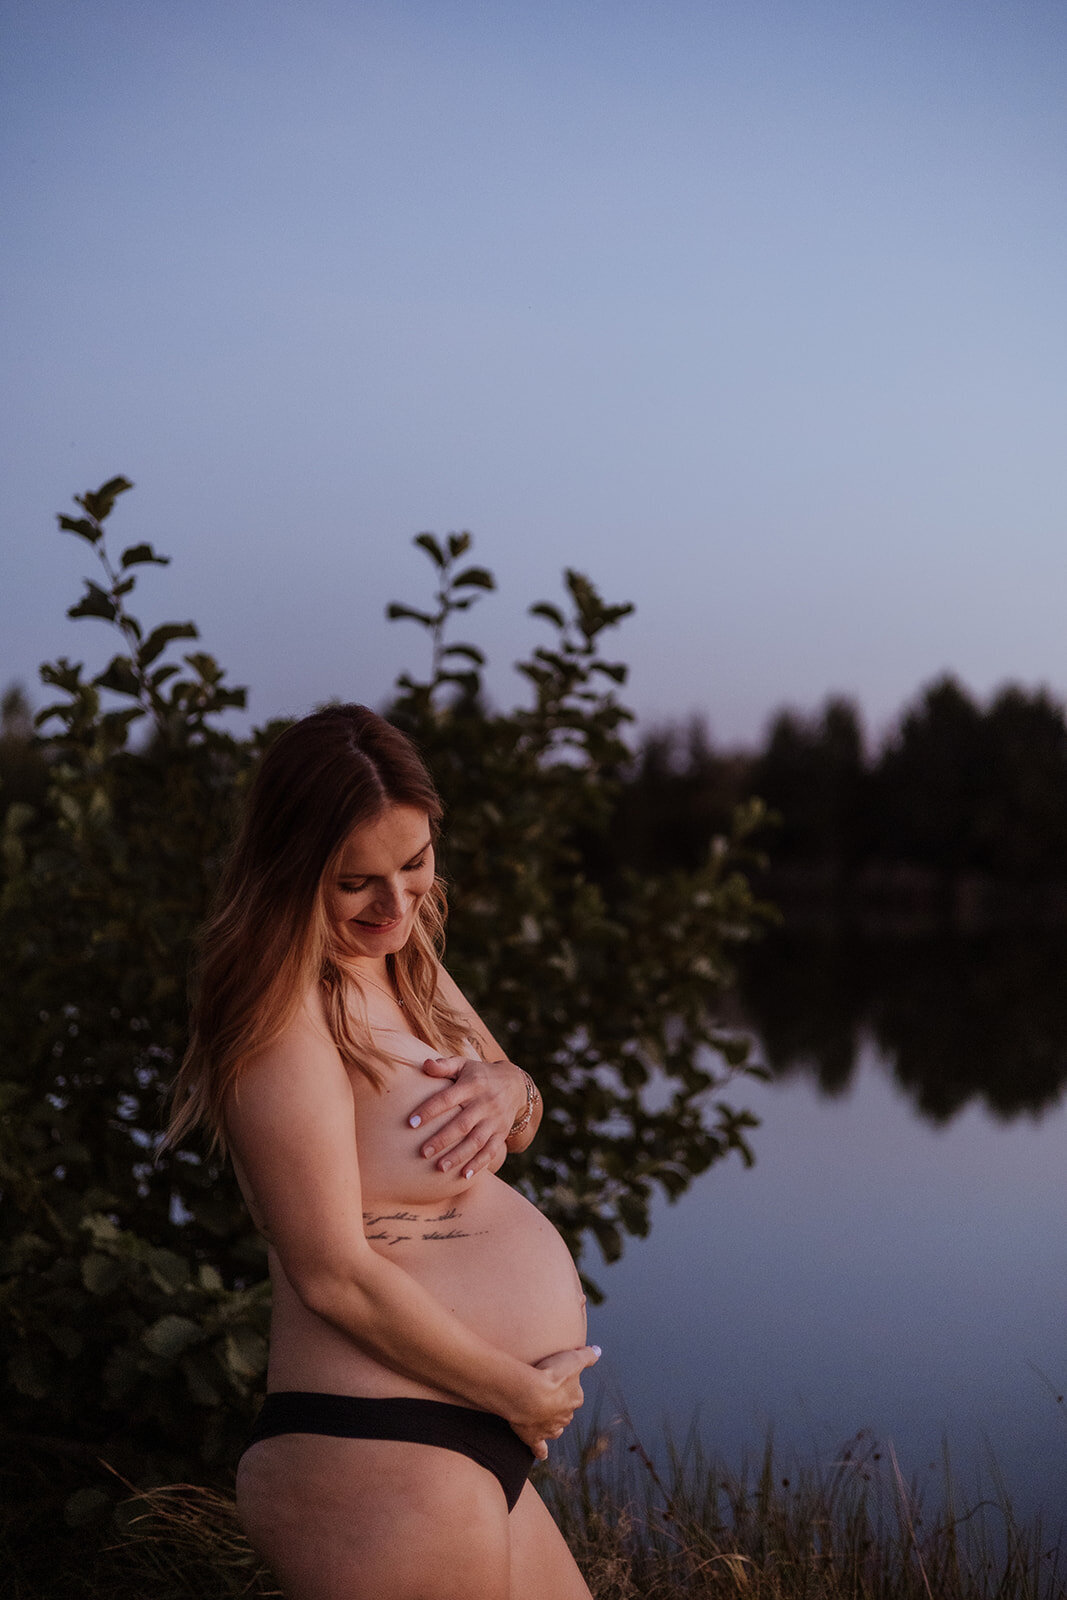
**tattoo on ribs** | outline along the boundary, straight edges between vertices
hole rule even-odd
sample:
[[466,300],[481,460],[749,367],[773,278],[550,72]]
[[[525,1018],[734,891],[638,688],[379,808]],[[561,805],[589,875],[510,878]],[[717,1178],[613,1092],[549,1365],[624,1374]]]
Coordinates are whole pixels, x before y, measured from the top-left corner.
[[[424,1241],[443,1241],[477,1236],[489,1230],[467,1230],[458,1225],[443,1231],[432,1225],[440,1223],[450,1223],[458,1221],[462,1215],[454,1205],[436,1216],[421,1218],[411,1211],[400,1210],[389,1213],[363,1212],[363,1219],[369,1242],[381,1242],[393,1247],[396,1243],[409,1241],[418,1234]],[[397,1224],[415,1225],[415,1232],[403,1232],[391,1225]]]

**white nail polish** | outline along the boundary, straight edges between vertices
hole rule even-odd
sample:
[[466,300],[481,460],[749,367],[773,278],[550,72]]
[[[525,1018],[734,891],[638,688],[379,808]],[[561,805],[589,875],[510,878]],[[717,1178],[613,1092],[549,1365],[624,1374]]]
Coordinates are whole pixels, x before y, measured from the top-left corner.
[[466,1180],[470,1180],[474,1174],[474,1170],[475,1169],[471,1168],[466,1171],[464,1175]]
[[413,1128],[418,1128],[421,1124],[421,1117],[416,1114],[412,1114],[409,1119],[409,1125]]

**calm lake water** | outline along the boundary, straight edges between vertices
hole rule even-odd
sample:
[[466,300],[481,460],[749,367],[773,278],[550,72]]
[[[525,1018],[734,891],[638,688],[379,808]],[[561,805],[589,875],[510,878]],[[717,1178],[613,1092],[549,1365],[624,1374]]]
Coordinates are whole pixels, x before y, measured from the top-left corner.
[[[582,1265],[606,1292],[606,1304],[590,1309],[590,1337],[603,1346],[605,1356],[585,1389],[603,1424],[618,1411],[620,1395],[644,1443],[655,1456],[666,1423],[680,1439],[694,1421],[708,1450],[732,1465],[757,1458],[771,1428],[782,1467],[832,1463],[861,1428],[894,1447],[903,1472],[939,1499],[944,1442],[964,1500],[994,1486],[993,1460],[1021,1517],[1043,1511],[1048,1532],[1067,1525],[1067,1404],[1056,1399],[1067,1391],[1067,1104],[1058,1083],[1063,1052],[1043,1044],[1039,1054],[1057,1065],[1035,1108],[1014,1104],[1013,1094],[961,1090],[965,1063],[946,1063],[957,1092],[933,1120],[897,1052],[860,1025],[851,1031],[846,1069],[835,1072],[831,1093],[816,1059],[771,1062],[784,1075],[767,1084],[742,1082],[731,1098],[760,1115],[752,1171],[733,1156],[698,1179],[676,1205],[658,1202],[649,1239],[628,1241],[622,1261],[607,1268],[591,1248]],[[1001,1066],[1009,1079],[1024,1068],[1009,1052]],[[972,1038],[981,1021],[971,1011],[964,1032]]]

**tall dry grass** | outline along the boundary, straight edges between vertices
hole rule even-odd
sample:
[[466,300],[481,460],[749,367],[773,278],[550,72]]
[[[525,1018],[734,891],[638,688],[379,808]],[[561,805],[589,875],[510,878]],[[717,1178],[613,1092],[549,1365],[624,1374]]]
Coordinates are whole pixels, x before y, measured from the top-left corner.
[[[769,1441],[757,1463],[732,1473],[708,1457],[695,1435],[681,1449],[667,1448],[665,1468],[657,1465],[631,1433],[592,1429],[572,1443],[569,1460],[539,1474],[539,1485],[587,1576],[595,1600],[865,1600],[1067,1600],[1067,1573],[1062,1528],[1046,1530],[1040,1518],[1021,1526],[1002,1485],[962,1506],[946,1459],[936,1498],[906,1480],[891,1451],[861,1433],[826,1466],[783,1472]],[[125,1502],[109,1549],[111,1587],[95,1591],[122,1600],[227,1600],[278,1595],[270,1575],[259,1566],[238,1528],[231,1498],[193,1485],[152,1489]]]
[[861,1432],[824,1465],[782,1470],[769,1439],[759,1460],[732,1472],[708,1457],[694,1432],[682,1448],[667,1446],[665,1467],[658,1467],[631,1432],[604,1434],[593,1431],[575,1443],[569,1467],[556,1468],[541,1488],[590,1581],[596,1600],[715,1600],[744,1596],[752,1600],[1063,1600],[1067,1593],[1067,1559],[1062,1522],[1052,1532],[1040,1517],[1022,1525],[1002,1483],[962,1504],[946,1453],[939,1483],[924,1490],[905,1478],[892,1450]]

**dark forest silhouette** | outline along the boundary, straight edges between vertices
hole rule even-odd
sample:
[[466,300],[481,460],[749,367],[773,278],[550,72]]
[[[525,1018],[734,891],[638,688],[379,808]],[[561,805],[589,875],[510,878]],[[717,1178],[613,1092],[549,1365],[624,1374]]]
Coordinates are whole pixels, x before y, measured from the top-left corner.
[[[750,751],[718,751],[700,721],[653,730],[642,737],[628,766],[612,775],[622,782],[610,836],[589,839],[590,867],[601,877],[626,864],[650,870],[695,869],[706,860],[710,839],[728,832],[738,802],[759,795],[779,819],[761,839],[770,861],[763,885],[793,923],[860,919],[873,933],[973,931],[1005,922],[1041,925],[1067,923],[1067,713],[1049,691],[1007,684],[984,707],[951,675],[927,685],[876,750],[867,750],[858,709],[848,698],[832,697],[813,715],[785,709],[775,714],[761,747]],[[0,703],[0,810],[12,801],[38,802],[47,783],[48,747],[33,736],[31,710],[24,691],[12,684]]]
[[626,784],[614,841],[618,857],[658,870],[699,860],[710,834],[721,830],[736,802],[757,793],[779,817],[779,826],[764,837],[771,865],[762,885],[793,925],[856,922],[872,933],[927,933],[948,929],[970,932],[1005,924],[1067,924],[1067,716],[1050,692],[1006,685],[983,707],[952,677],[946,675],[923,689],[876,751],[866,749],[858,708],[849,700],[834,696],[813,716],[786,709],[775,715],[761,748],[750,752],[718,752],[700,722],[656,731],[642,739]]

